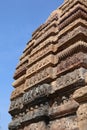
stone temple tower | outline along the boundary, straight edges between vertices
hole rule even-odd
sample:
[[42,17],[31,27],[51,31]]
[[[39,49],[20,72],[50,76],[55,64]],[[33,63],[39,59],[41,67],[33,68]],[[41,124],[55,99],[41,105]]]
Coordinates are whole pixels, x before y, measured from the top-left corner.
[[18,65],[15,72],[13,85],[14,89],[11,96],[11,102],[10,106],[9,111],[12,117],[12,121],[9,125],[9,130],[87,130],[87,0],[65,0],[62,6],[51,13],[51,14],[44,24],[39,27],[32,35],[32,39],[28,42],[24,51],[21,57]]

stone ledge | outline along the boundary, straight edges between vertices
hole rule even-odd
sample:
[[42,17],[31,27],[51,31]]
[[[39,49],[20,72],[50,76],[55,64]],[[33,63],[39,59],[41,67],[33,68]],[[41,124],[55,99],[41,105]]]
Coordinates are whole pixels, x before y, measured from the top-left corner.
[[[83,87],[79,89],[76,90],[73,95],[73,99],[74,99],[79,102],[81,103],[82,102],[87,101],[87,86]],[[86,73],[86,75],[87,75],[87,74]],[[87,76],[86,77],[87,79]]]

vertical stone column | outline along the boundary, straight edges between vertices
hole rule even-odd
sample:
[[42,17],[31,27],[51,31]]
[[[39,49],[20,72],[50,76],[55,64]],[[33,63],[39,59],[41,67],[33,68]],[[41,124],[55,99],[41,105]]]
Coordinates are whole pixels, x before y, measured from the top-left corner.
[[87,103],[83,103],[85,104],[81,104],[77,112],[78,120],[78,122],[79,130],[87,130]]

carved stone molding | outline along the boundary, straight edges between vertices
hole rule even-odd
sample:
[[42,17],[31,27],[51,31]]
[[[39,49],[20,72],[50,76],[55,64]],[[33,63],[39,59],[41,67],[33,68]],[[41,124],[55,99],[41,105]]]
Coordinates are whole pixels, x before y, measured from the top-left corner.
[[19,96],[24,94],[25,84],[21,84],[19,87],[15,88],[16,89],[12,92],[11,96],[11,100],[15,99],[16,97],[20,97]]
[[[41,36],[45,34],[43,33],[45,33],[49,30],[58,26],[56,20],[53,20],[55,21],[51,21],[53,22],[51,23],[46,27],[40,30],[35,37],[35,41],[36,41],[40,38],[43,37]],[[38,42],[35,42],[34,46],[38,45],[36,43]]]
[[53,53],[57,51],[57,46],[59,45],[55,44],[57,45],[49,44],[47,45],[39,51],[38,52],[34,54],[29,56],[29,65],[33,65],[32,64],[46,56],[48,54],[53,52]]
[[27,62],[21,65],[19,65],[21,66],[17,68],[14,74],[14,78],[15,80],[19,78],[24,74],[26,73],[28,61]]
[[31,109],[26,109],[25,114],[24,112],[19,114],[15,119],[14,117],[14,119],[9,125],[10,128],[17,128],[21,126],[19,125],[25,124],[23,123],[30,122],[27,124],[31,124],[33,120],[34,122],[38,121],[43,118],[43,121],[45,116],[51,118],[49,119],[53,118],[52,119],[57,117],[57,118],[61,117],[61,118],[67,115],[71,114],[75,112],[79,105],[78,103],[73,100],[72,101],[70,100],[62,103],[64,103],[64,104],[59,106],[55,106],[54,104],[50,107],[48,103],[37,105],[33,107],[29,108]]
[[71,56],[66,58],[66,59],[61,61],[57,66],[57,75],[59,75],[63,73],[68,71],[68,72],[73,69],[81,67],[85,67],[86,69],[87,61],[87,55],[85,53],[81,52],[77,53],[75,53],[75,54]]
[[[85,79],[84,74],[86,71],[86,69],[82,68],[78,69],[77,69],[70,73],[68,73],[64,75],[59,77],[56,81],[56,90],[59,90],[64,89],[68,87],[69,89],[69,86],[73,86],[73,90],[74,88],[74,87],[79,85],[80,83],[80,85],[83,84],[84,86],[85,82]],[[63,81],[63,82],[62,83],[62,81]]]
[[87,6],[87,1],[85,0],[69,0],[71,1],[67,2],[60,7],[59,9],[63,10],[62,11],[62,15],[67,14],[65,13],[70,12],[68,11],[73,8],[71,7],[77,4],[77,3],[81,3],[82,5]]
[[22,76],[16,80],[12,83],[12,86],[16,88],[17,87],[21,85],[21,84],[25,82],[25,75]]
[[37,72],[43,69],[44,68],[46,68],[48,66],[52,66],[56,64],[57,64],[58,60],[57,61],[57,56],[52,54],[49,55],[42,59],[40,61],[33,65],[29,67],[28,65],[28,69],[29,68],[26,73],[29,77],[30,76],[36,72],[37,70]]
[[36,40],[35,45],[37,45],[49,37],[49,36],[54,35],[57,33],[58,33],[58,29],[57,28],[52,26],[52,28],[51,28],[47,31],[44,33],[43,34],[41,37]]
[[[42,84],[44,85],[40,85],[36,87],[32,88],[27,92],[24,93],[22,97],[17,98],[11,101],[11,103],[9,111],[10,112],[14,110],[14,111],[20,109],[21,109],[25,106],[23,105],[27,105],[31,103],[31,102],[35,102],[33,103],[36,104],[40,101],[39,100],[45,97],[49,97],[48,96],[51,92],[51,86],[48,84]],[[37,102],[36,100],[37,98]]]
[[75,20],[66,27],[60,31],[59,30],[58,37],[59,38],[61,38],[67,34],[69,33],[67,32],[72,32],[69,30],[73,30],[81,25],[82,25],[83,28],[83,26],[87,27],[87,21],[85,19],[79,18]]
[[38,87],[32,88],[27,92],[23,95],[23,104],[27,104],[35,100],[36,99],[40,99],[41,97],[48,96],[50,94],[51,90],[51,86],[47,84],[42,84],[44,85],[39,85]]
[[52,13],[52,14],[47,20],[47,21],[38,28],[37,27],[36,31],[33,32],[32,37],[33,39],[37,39],[38,35],[42,32],[43,32],[43,30],[47,31],[49,28],[55,24],[56,26],[56,22],[57,22],[60,15],[60,10],[56,10],[56,11]]
[[[27,79],[25,83],[25,87],[26,85],[25,90],[33,86],[38,85],[43,83],[47,83],[54,78],[53,75],[53,67],[48,67],[46,68],[45,68],[39,72],[34,74],[32,77],[30,77],[27,75],[26,74]],[[29,77],[29,78],[28,79],[28,77]]]
[[[52,119],[57,117],[58,118],[71,114],[75,112],[79,106],[79,105],[76,101],[72,100],[66,101],[68,100],[64,101],[64,103],[59,105],[59,107],[55,102],[53,105],[49,110],[49,115],[51,119],[52,117]],[[67,106],[68,106],[68,107],[67,108]]]
[[82,41],[79,41],[77,42],[64,50],[58,53],[58,58],[60,62],[61,60],[68,57],[73,54],[77,52],[82,52],[80,51],[84,52],[87,48],[87,43]]
[[51,36],[44,41],[40,43],[42,44],[37,45],[39,46],[33,47],[33,48],[30,54],[30,56],[34,55],[36,53],[50,44],[55,43],[57,42],[58,38],[56,36],[55,34],[55,36]]
[[23,99],[24,98],[20,97],[12,101],[11,102],[11,106],[10,104],[9,112],[13,111],[14,110],[22,109],[23,107]]
[[76,90],[73,95],[73,99],[74,99],[79,102],[82,102],[87,101],[87,86],[83,87],[82,87]]
[[[77,36],[79,35],[79,36],[82,34],[82,35],[87,36],[87,29],[81,26],[80,26],[71,31],[70,32],[66,33],[66,35],[63,36],[62,38],[59,39],[59,41],[58,41],[58,49],[59,49],[59,51],[62,51],[62,49],[61,48],[64,48],[63,46],[65,46],[65,48],[67,48],[67,46],[69,46],[69,45],[65,46],[66,45],[66,42],[68,44],[68,42],[71,43],[70,45],[75,44],[76,42],[75,40]],[[79,41],[81,41],[82,40],[82,37],[81,38],[79,37]],[[73,42],[69,40],[73,40],[74,39],[75,42]],[[78,42],[78,41],[77,42]],[[65,44],[65,45],[64,44]]]
[[[87,8],[83,8],[85,7],[81,5],[79,5],[75,6],[72,10],[72,12],[69,12],[67,16],[68,17],[65,17],[61,18],[59,26],[59,30],[61,30],[75,20],[79,18],[86,19],[87,18],[86,14],[87,10],[86,12]],[[74,12],[75,12],[75,13],[74,14]]]
[[[47,115],[48,105],[46,105],[46,106],[42,104],[39,108],[35,107],[37,108],[32,109],[26,113],[20,115],[23,115],[21,116],[20,116],[15,119],[9,124],[9,128],[10,130],[14,130],[14,128],[17,129],[18,128],[23,124],[27,122],[30,122],[28,124],[32,125],[32,121],[35,122],[38,122],[42,117]],[[44,118],[43,119],[44,121]],[[33,120],[34,120],[35,121],[33,121]],[[37,124],[38,123],[36,123],[36,124]],[[38,127],[39,127],[39,126],[38,125]]]

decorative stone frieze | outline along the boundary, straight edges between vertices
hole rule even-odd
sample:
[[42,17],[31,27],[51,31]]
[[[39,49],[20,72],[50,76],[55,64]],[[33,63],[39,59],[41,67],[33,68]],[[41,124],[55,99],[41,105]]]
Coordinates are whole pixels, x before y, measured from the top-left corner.
[[68,57],[69,56],[70,56],[75,53],[83,51],[81,52],[85,52],[87,48],[87,46],[86,42],[80,41],[77,42],[64,50],[58,53],[58,59],[59,61],[63,60],[63,59]]
[[[85,36],[87,36],[87,29],[81,26],[80,26],[76,28],[70,32],[66,33],[68,34],[64,36],[60,39],[59,39],[58,43],[59,41],[58,48],[62,48],[60,47],[64,48],[61,46],[64,46],[65,43],[65,46],[67,44],[68,46],[67,42],[67,41],[71,43],[70,45],[76,43],[76,36],[77,38],[79,34],[79,37],[80,35]],[[79,39],[79,41],[83,39],[82,38],[81,36]],[[60,49],[59,49],[60,51],[62,50]],[[74,40],[73,41],[73,39],[74,39]],[[78,42],[78,41],[77,40],[77,42]],[[67,46],[66,46],[66,47],[67,47]]]
[[26,75],[27,79],[25,83],[26,88],[25,89],[25,90],[33,86],[47,82],[45,83],[49,83],[51,79],[52,80],[54,78],[55,78],[53,74],[53,67],[48,67],[46,68],[45,68],[39,72],[35,74],[31,77],[30,75]]
[[75,54],[69,57],[68,57],[64,60],[63,60],[58,64],[57,69],[57,75],[60,75],[68,71],[68,72],[76,68],[82,67],[86,68],[87,64],[87,55],[85,53],[81,52],[77,53],[75,53]]
[[[86,12],[87,8],[81,5],[78,5],[74,7],[71,13],[70,11],[66,17],[62,16],[64,17],[61,17],[59,26],[59,30],[61,30],[66,26],[73,22],[75,20],[79,18],[86,19],[87,17],[86,15],[87,11]],[[74,14],[74,12],[75,12],[75,13]]]
[[75,20],[66,27],[60,31],[59,30],[58,37],[59,38],[63,38],[61,37],[65,35],[69,33],[67,32],[72,32],[69,30],[73,29],[71,30],[77,29],[75,28],[81,25],[83,26],[81,27],[87,26],[87,21],[85,19],[79,18]]
[[[83,68],[77,69],[72,72],[66,74],[60,77],[56,80],[56,86],[57,90],[63,89],[68,87],[69,90],[69,86],[73,86],[73,90],[76,86],[80,85],[84,85],[85,83],[85,76],[84,75],[86,74],[84,74],[86,71],[86,69]],[[62,81],[63,81],[63,82],[62,83]]]
[[51,92],[51,86],[48,84],[42,84],[44,85],[40,85],[36,87],[32,88],[23,94],[23,96],[15,99],[15,100],[12,101],[10,107],[9,112],[17,109],[22,109],[24,105],[27,105],[33,102],[34,102],[34,104],[39,102],[42,97],[43,100],[44,97],[48,97],[48,96]]
[[55,43],[57,43],[58,39],[56,36],[51,36],[48,38],[40,44],[34,48],[33,49],[30,54],[30,56],[34,55],[35,54],[42,49],[46,47],[50,44]]
[[57,46],[59,45],[55,44],[57,45],[49,44],[43,48],[39,51],[33,55],[30,55],[29,58],[29,64],[31,65],[35,62],[41,59],[47,55],[49,54],[57,51]]
[[59,9],[63,10],[62,11],[62,15],[66,14],[66,12],[67,14],[69,10],[70,12],[70,8],[71,10],[73,6],[78,4],[79,3],[80,3],[85,6],[87,6],[87,1],[85,0],[70,0],[68,1],[66,2],[68,3],[63,4]]
[[50,36],[52,35],[52,36],[56,34],[57,32],[58,34],[58,29],[54,27],[51,27],[53,28],[49,28],[51,29],[44,33],[43,34],[40,38],[39,37],[35,43],[35,45],[37,45],[41,42],[46,39]]
[[29,75],[27,76],[31,75],[37,71],[37,72],[44,68],[46,68],[48,66],[52,66],[58,63],[57,56],[52,54],[51,54],[47,56],[35,64],[29,67],[28,65],[28,69],[29,68],[26,73],[27,74]]
[[23,95],[23,104],[27,104],[37,99],[39,100],[41,98],[49,95],[51,91],[51,86],[47,84],[42,84],[44,85],[39,85],[38,87],[32,88],[27,92]]

